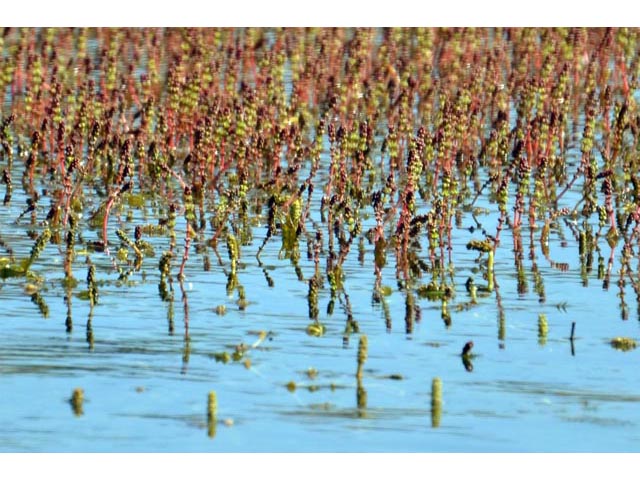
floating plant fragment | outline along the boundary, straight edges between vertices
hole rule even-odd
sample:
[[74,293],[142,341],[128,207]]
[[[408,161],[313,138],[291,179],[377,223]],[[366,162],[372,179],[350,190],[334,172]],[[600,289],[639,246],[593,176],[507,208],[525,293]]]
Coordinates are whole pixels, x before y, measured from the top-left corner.
[[325,326],[322,324],[318,322],[314,322],[314,323],[309,324],[306,329],[306,333],[311,336],[320,337],[324,335],[325,331]]
[[69,401],[72,408],[74,415],[78,416],[82,416],[84,413],[83,409],[84,399],[84,390],[81,388],[75,388]]
[[615,349],[623,351],[629,351],[634,349],[638,346],[634,339],[627,337],[617,337],[610,340],[610,345]]

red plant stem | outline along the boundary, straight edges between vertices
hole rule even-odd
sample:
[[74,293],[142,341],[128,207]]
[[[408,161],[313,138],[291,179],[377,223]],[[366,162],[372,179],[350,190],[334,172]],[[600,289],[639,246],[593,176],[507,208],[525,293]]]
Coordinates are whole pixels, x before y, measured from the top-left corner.
[[171,170],[168,166],[164,165],[162,165],[163,170],[169,173],[177,179],[181,186],[182,190],[184,190],[187,185],[180,174]]
[[182,282],[184,279],[184,269],[187,261],[189,257],[189,251],[191,240],[191,227],[188,221],[186,225],[185,242],[185,247],[181,265],[179,271],[178,275],[178,279]]
[[110,211],[115,200],[117,196],[117,193],[112,193],[109,198],[107,202],[105,207],[105,211],[103,220],[102,231],[103,242],[105,249],[108,249],[107,230],[109,215]]
[[560,199],[572,186],[579,177],[583,170],[583,165],[579,166],[573,178],[566,186],[561,193],[557,195],[556,200],[556,204]]
[[501,214],[498,220],[498,224],[496,228],[495,245],[495,246],[499,245],[500,241],[500,234],[503,228],[503,224],[505,223],[506,216],[506,212],[501,212]]
[[63,222],[63,226],[66,226],[67,224],[71,203],[72,196],[72,187],[70,178],[65,177],[63,182],[64,188],[64,192],[66,197],[65,201],[64,210]]

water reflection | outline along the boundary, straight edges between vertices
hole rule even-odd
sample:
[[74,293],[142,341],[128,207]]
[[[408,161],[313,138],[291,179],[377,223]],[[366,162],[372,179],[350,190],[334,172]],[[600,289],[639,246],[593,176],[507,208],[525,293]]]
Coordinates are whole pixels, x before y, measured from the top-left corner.
[[435,378],[432,380],[431,395],[431,424],[432,428],[436,428],[440,426],[442,413],[442,382],[440,378]]
[[468,356],[464,356],[464,354],[461,358],[464,367],[467,372],[472,372],[474,368],[470,357]]
[[214,438],[216,433],[217,413],[217,397],[215,392],[211,391],[208,395],[207,410],[207,433],[209,438]]
[[182,359],[182,366],[181,373],[186,375],[190,356],[191,352],[191,341],[189,333],[189,307],[187,294],[185,289],[183,280],[180,280],[180,288],[182,295],[183,312],[184,324],[184,339]]
[[363,370],[364,364],[368,356],[368,336],[362,335],[359,340],[357,355],[357,367],[356,378],[357,382],[356,395],[358,412],[362,417],[366,416],[367,400],[367,392],[363,386],[362,379],[363,381]]

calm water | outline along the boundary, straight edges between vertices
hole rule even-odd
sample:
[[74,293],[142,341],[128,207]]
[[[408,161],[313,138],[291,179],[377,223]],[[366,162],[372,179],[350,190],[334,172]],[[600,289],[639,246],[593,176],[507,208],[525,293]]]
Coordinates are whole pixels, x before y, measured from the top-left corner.
[[[478,305],[458,311],[457,306],[469,301],[463,282],[477,269],[476,254],[463,247],[474,236],[465,228],[457,229],[454,250],[456,297],[449,305],[453,322],[449,328],[441,321],[441,304],[416,297],[422,316],[410,335],[404,330],[405,298],[396,288],[386,299],[393,323],[388,331],[380,304],[373,303],[372,247],[366,241],[364,267],[353,254],[346,263],[346,289],[361,333],[368,335],[369,351],[362,384],[367,394],[366,408],[358,408],[355,377],[358,333],[343,340],[346,316],[338,301],[332,316],[325,313],[329,295],[325,289],[320,295],[320,321],[327,326],[323,338],[307,336],[307,283],[300,281],[289,261],[278,259],[279,238],[266,245],[260,267],[254,256],[266,230],[259,227],[251,247],[244,247],[238,278],[245,288],[249,304],[243,312],[226,293],[226,274],[213,255],[211,271],[204,272],[198,255],[187,264],[184,295],[176,281],[174,303],[159,300],[157,258],[146,259],[141,272],[130,275],[128,285],[120,285],[106,255],[90,254],[98,269],[100,298],[91,318],[93,345],[86,340],[90,303],[76,294],[71,303],[73,330],[67,334],[61,254],[50,244],[33,270],[46,278],[38,291],[50,310],[45,319],[25,289],[25,279],[7,279],[0,285],[4,311],[0,341],[1,451],[630,451],[637,450],[640,391],[637,373],[637,351],[621,352],[608,345],[612,336],[637,336],[638,325],[634,292],[627,291],[631,319],[621,320],[614,273],[609,291],[604,290],[594,268],[584,288],[575,244],[563,248],[558,233],[549,236],[549,252],[554,261],[569,263],[567,272],[552,268],[540,253],[539,232],[534,233],[537,264],[544,281],[546,301],[542,304],[533,289],[531,261],[525,260],[529,292],[518,294],[512,253],[501,247],[496,256],[497,293],[479,298]],[[23,226],[15,225],[13,208],[2,209],[3,239],[30,249]],[[241,362],[216,362],[214,354],[257,342],[261,330],[269,334],[244,356],[252,362],[249,369]],[[431,381],[440,376],[444,388],[440,425],[434,428],[431,416]],[[206,412],[207,394],[213,389],[218,397],[216,434],[209,436]],[[84,415],[75,416],[68,399],[77,386],[85,391]],[[466,371],[458,353],[466,341],[474,340],[473,372]],[[537,314],[546,313],[550,329],[544,346],[538,343]],[[81,281],[75,293],[85,288],[86,267],[78,260],[74,274]],[[393,265],[385,267],[383,284],[395,287]],[[314,265],[303,256],[299,264],[306,278],[311,277]],[[500,294],[504,316],[501,324],[495,295]],[[573,321],[577,326],[573,348],[568,338]],[[215,306],[226,304],[227,315],[216,315]],[[494,228],[488,216],[479,218],[490,232]],[[512,242],[509,230],[503,232],[503,246]],[[185,335],[185,304],[188,308],[188,342]],[[463,218],[463,228],[474,224],[470,215]],[[298,386],[292,393],[285,387],[291,380]],[[311,368],[318,370],[313,379],[306,372]],[[87,240],[99,233],[87,230]],[[268,287],[265,270],[274,282]],[[523,241],[528,252],[528,231]]]

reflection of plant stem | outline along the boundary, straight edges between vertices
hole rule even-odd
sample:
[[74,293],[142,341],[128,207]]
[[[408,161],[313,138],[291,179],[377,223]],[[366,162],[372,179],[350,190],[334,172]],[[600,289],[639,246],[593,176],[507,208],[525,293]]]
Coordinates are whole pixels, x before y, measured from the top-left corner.
[[188,299],[184,285],[182,281],[179,283],[182,295],[183,308],[184,322],[185,334],[185,338],[189,338],[189,310]]
[[65,281],[73,281],[72,265],[75,255],[74,247],[75,241],[75,236],[77,225],[77,221],[76,216],[71,214],[69,217],[69,229],[67,233],[66,240],[66,247],[64,263]]
[[610,255],[608,261],[606,272],[603,281],[603,290],[608,290],[610,281],[610,276],[615,258],[615,248],[611,247]]
[[183,309],[184,327],[184,343],[182,361],[183,363],[181,373],[186,374],[191,351],[189,331],[189,308],[187,294],[182,279],[179,283],[182,296]]
[[90,306],[91,310],[97,304],[98,300],[98,295],[97,284],[95,278],[96,273],[94,264],[90,264],[87,275],[87,280]]
[[343,347],[348,347],[350,333],[359,333],[359,327],[358,322],[354,320],[349,295],[343,290],[339,299],[345,313],[347,317],[345,328],[343,336]]
[[498,338],[500,341],[504,341],[506,337],[505,314],[500,293],[499,287],[496,283],[495,287],[496,299],[496,304],[498,311],[498,318],[499,322],[498,333]]
[[431,403],[431,420],[432,428],[436,428],[440,426],[442,410],[442,383],[440,378],[436,377],[432,380]]
[[471,359],[471,357],[467,355],[462,355],[462,362],[464,367],[466,371],[471,372],[472,372],[474,367],[473,366]]
[[363,367],[368,355],[368,340],[366,335],[362,335],[359,341],[357,357],[357,367],[356,378],[360,381],[362,378],[362,371]]
[[[173,254],[170,250],[163,253],[159,262],[160,277],[159,288],[159,292],[160,296],[163,301],[173,301],[173,288],[171,272],[171,261]],[[168,289],[167,286],[167,279],[168,281]]]
[[167,308],[167,312],[168,330],[169,335],[173,335],[175,329],[174,324],[174,307],[173,296],[171,296],[168,302]]
[[72,289],[71,285],[68,285],[65,290],[65,295],[64,299],[67,306],[67,311],[65,323],[67,333],[71,333],[73,328],[72,311]]
[[357,406],[359,410],[359,416],[364,416],[364,411],[367,406],[367,391],[363,386],[361,380],[358,380],[357,385]]
[[93,310],[93,306],[90,306],[86,327],[86,338],[89,348],[90,352],[94,350],[94,338],[92,324]]
[[574,333],[575,335],[575,332],[576,322],[572,322],[571,333],[570,338],[571,342],[573,342],[575,338]]
[[465,368],[468,372],[473,372],[473,365],[471,360],[473,356],[471,350],[473,349],[474,343],[473,341],[468,341],[464,346],[461,355],[462,361]]
[[576,321],[572,322],[571,333],[570,337],[571,351],[572,356],[575,356],[575,352],[574,343],[575,336],[574,335],[575,333]]
[[216,433],[217,399],[215,391],[210,391],[208,395],[207,414],[208,434],[209,438],[214,438]]
[[184,340],[182,362],[181,374],[186,374],[188,369],[188,365],[191,351],[190,339],[188,335],[185,335]]
[[413,327],[415,316],[415,298],[411,289],[408,288],[406,291],[405,304],[405,333],[409,336],[413,331]]
[[488,253],[487,272],[487,279],[488,283],[487,288],[490,293],[494,290],[494,251],[490,250]]
[[[362,335],[359,341],[357,357],[357,370],[356,374],[357,384],[357,405],[359,410],[365,409],[367,405],[367,393],[362,384],[362,373],[363,367],[368,355],[368,341],[366,335]],[[359,413],[362,415],[363,411]]]

